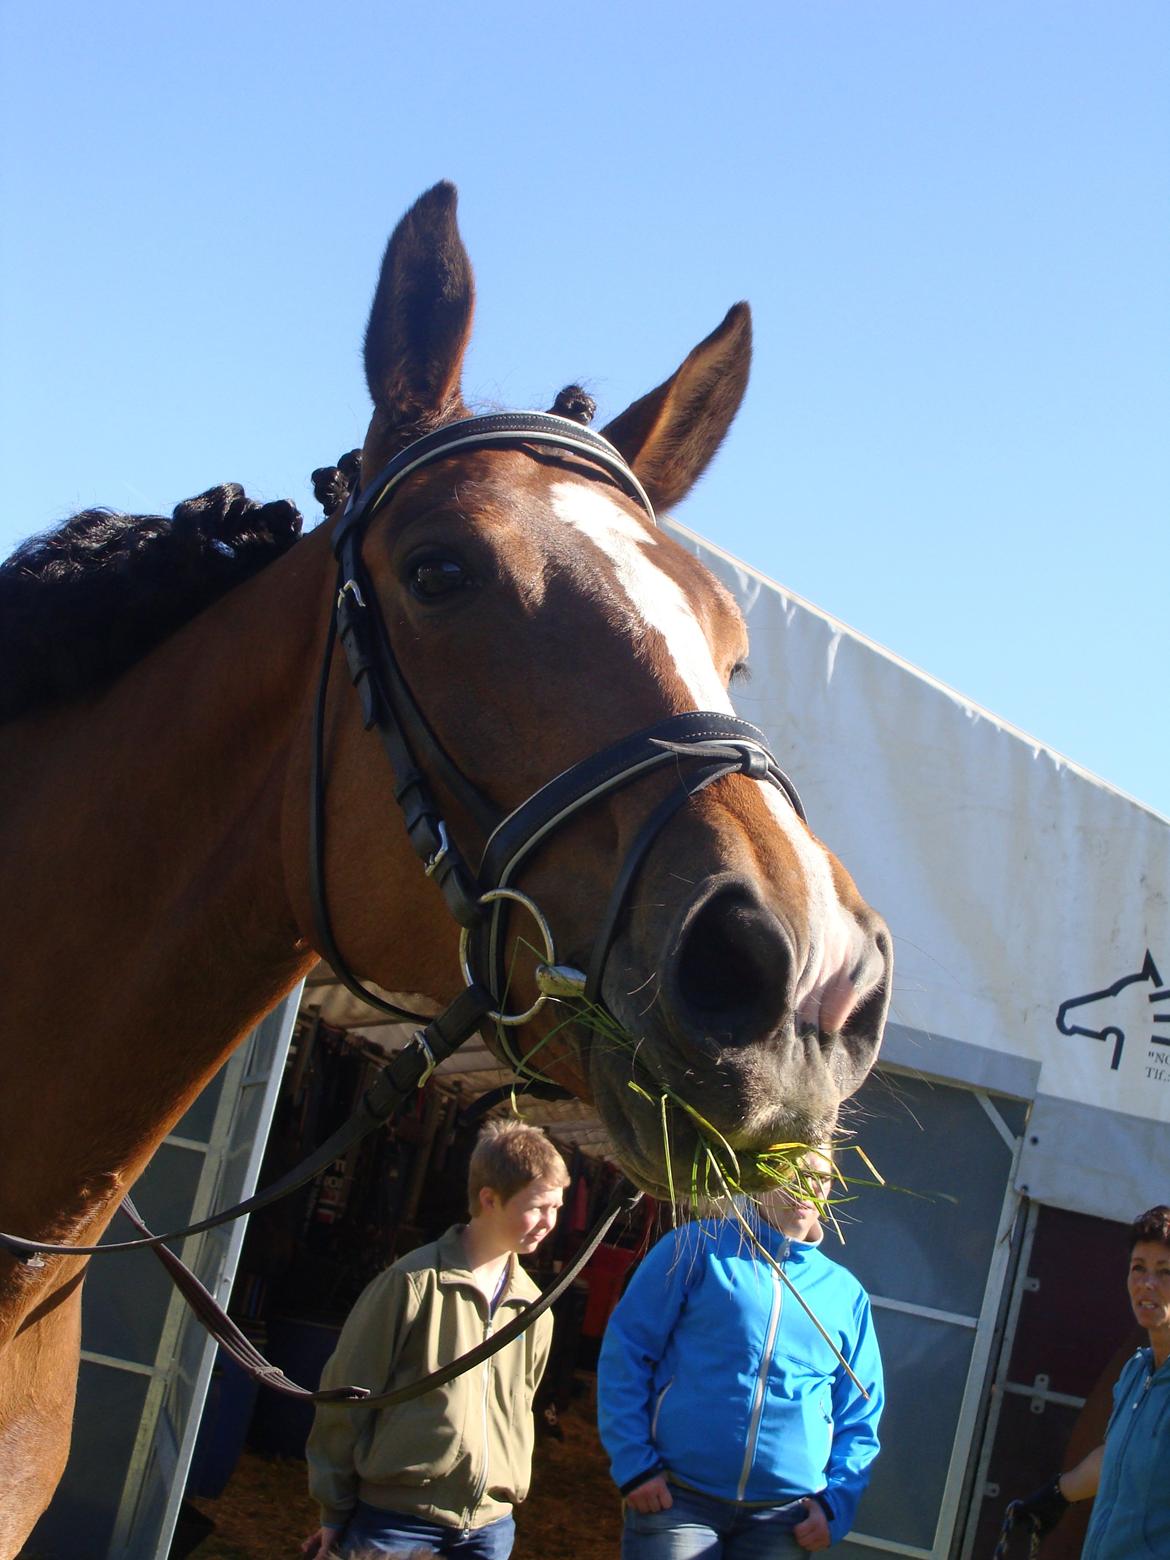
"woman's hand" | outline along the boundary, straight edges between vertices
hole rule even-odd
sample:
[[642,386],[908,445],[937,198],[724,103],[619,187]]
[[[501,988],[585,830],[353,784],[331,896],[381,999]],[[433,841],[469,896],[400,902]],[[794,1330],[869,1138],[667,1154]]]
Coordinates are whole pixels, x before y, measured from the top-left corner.
[[662,1475],[657,1475],[629,1492],[625,1498],[630,1507],[637,1512],[644,1515],[671,1509],[673,1502],[666,1480]]

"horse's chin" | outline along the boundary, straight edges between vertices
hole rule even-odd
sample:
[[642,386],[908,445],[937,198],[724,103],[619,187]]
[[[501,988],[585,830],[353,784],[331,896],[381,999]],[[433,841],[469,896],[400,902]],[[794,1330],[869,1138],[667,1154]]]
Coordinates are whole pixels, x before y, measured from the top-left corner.
[[[688,1200],[696,1185],[701,1195],[723,1192],[718,1169],[708,1169],[707,1144],[722,1172],[731,1169],[737,1188],[750,1192],[768,1189],[775,1182],[759,1166],[757,1156],[779,1144],[820,1144],[832,1139],[844,1091],[822,1066],[809,1069],[813,1074],[783,1086],[772,1047],[761,1045],[756,1056],[734,1052],[735,1066],[721,1066],[718,1059],[704,1067],[682,1066],[669,1050],[644,1042],[637,1048],[637,1065],[620,1067],[612,1055],[599,1057],[600,1046],[591,1047],[590,1091],[622,1169],[639,1187],[660,1199]],[[736,1157],[734,1168],[720,1138]],[[662,1096],[667,1100],[664,1126]]]

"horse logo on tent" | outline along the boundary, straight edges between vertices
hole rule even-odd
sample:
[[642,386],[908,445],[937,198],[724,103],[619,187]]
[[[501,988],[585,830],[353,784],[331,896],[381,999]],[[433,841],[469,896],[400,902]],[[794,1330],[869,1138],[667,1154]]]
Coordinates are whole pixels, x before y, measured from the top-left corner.
[[[1118,1070],[1126,1036],[1114,1013],[1106,1012],[1105,1017],[1109,1021],[1099,1028],[1090,1028],[1070,1021],[1069,1015],[1099,1003],[1116,999],[1123,990],[1137,983],[1148,982],[1154,988],[1146,997],[1149,1003],[1170,1001],[1170,989],[1162,988],[1162,979],[1148,948],[1141,969],[1116,981],[1109,987],[1067,1000],[1061,1004],[1056,1017],[1057,1029],[1066,1036],[1083,1036],[1112,1044],[1111,1070]],[[1170,1024],[1170,1012],[1153,1014],[1153,1023]],[[1170,1042],[1170,1032],[1165,1038]]]

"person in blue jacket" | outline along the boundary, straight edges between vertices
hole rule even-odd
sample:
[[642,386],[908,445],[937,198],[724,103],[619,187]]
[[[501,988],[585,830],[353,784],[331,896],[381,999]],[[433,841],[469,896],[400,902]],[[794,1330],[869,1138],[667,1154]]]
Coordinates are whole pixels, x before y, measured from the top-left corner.
[[622,1560],[772,1560],[827,1548],[847,1533],[879,1448],[877,1430],[883,1402],[883,1373],[868,1297],[857,1279],[819,1251],[822,1234],[814,1198],[828,1197],[833,1169],[824,1152],[807,1156],[799,1192],[776,1189],[745,1210],[752,1229],[833,1340],[836,1353],[733,1216],[685,1224],[658,1241],[637,1270],[608,1324],[598,1364],[599,1430],[626,1507]]
[[1150,1341],[1126,1363],[1113,1390],[1113,1407],[1103,1442],[1074,1467],[1009,1508],[1010,1526],[1030,1527],[1039,1536],[1049,1532],[1073,1501],[1096,1497],[1081,1554],[1083,1560],[1168,1560],[1170,1550],[1170,1206],[1158,1205],[1138,1217],[1130,1228],[1130,1255],[1127,1284],[1132,1311]]

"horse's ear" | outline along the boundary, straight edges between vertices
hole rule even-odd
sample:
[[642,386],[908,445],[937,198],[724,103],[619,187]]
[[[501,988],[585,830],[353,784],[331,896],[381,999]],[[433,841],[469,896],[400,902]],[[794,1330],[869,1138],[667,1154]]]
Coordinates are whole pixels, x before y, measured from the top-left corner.
[[474,302],[474,284],[470,264],[456,224],[456,188],[444,181],[424,193],[400,221],[387,246],[366,332],[364,358],[367,383],[385,429],[427,421],[442,422],[465,413],[460,391],[461,366],[470,331]]
[[715,455],[739,407],[747,384],[751,354],[751,315],[747,303],[737,303],[730,310],[720,325],[690,353],[676,372],[661,385],[637,401],[605,428],[606,437],[621,451],[641,481],[656,508],[667,509],[681,501]]

